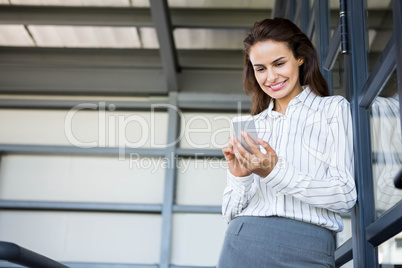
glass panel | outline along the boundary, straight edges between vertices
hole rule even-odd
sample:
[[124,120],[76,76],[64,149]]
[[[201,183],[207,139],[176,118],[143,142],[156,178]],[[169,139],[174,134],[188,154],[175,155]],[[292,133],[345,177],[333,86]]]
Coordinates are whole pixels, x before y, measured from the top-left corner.
[[150,203],[159,204],[163,202],[163,197],[165,170],[165,160],[161,158],[146,158],[132,155],[131,159],[121,160],[111,157],[62,156],[6,155],[1,158],[0,179],[0,200],[56,201],[65,202],[96,202],[127,203]]
[[346,82],[345,78],[344,59],[344,55],[341,53],[339,53],[337,58],[334,64],[332,71],[333,85],[332,90],[333,88],[333,94],[336,95],[340,95],[346,98],[346,87],[345,82]]
[[227,225],[220,214],[175,214],[173,217],[172,244],[172,254],[171,261],[173,265],[192,266],[211,266],[215,267],[216,266],[221,249]]
[[14,211],[0,211],[0,240],[12,242],[56,260],[66,262],[97,262],[120,263],[134,263],[153,264],[159,262],[160,248],[161,222],[162,218],[160,215],[107,213],[50,212]]
[[393,265],[402,265],[402,232],[401,232],[378,247],[378,256],[379,262],[384,268],[389,267],[397,267]]
[[137,29],[134,27],[117,27],[95,26],[70,26],[34,25],[28,26],[29,31],[32,35],[32,37],[35,41],[35,45],[39,47],[85,47],[108,48],[141,48],[141,42],[139,38]]
[[393,28],[393,17],[391,0],[378,1],[376,0],[367,0],[367,20],[368,34],[367,38],[368,46],[368,63],[369,73],[372,70],[385,47],[392,34]]
[[70,1],[50,0],[33,1],[31,0],[9,0],[7,1],[2,1],[1,4],[23,5],[42,5],[47,6],[52,5],[61,6],[65,5],[66,6],[117,6],[122,7],[126,6],[145,7],[150,7],[149,0],[137,0],[133,1],[123,0],[96,1],[68,0]]
[[[115,107],[112,103],[105,108],[105,102],[99,102],[99,105],[88,103],[83,103],[68,111],[58,110],[16,110],[4,109],[0,110],[0,143],[9,144],[61,145],[74,146],[83,148],[104,147],[128,147],[132,148],[145,147],[166,147],[166,143],[168,122],[166,112],[141,112],[135,111],[131,112],[115,111]],[[100,108],[97,112],[92,110]]]
[[338,247],[345,243],[348,239],[352,237],[352,231],[351,220],[350,216],[343,216],[342,219],[343,219],[344,229],[343,231],[336,234],[336,241],[337,247]]
[[375,100],[371,109],[371,132],[373,159],[373,171],[375,199],[377,215],[379,216],[389,209],[402,199],[402,191],[395,188],[393,181],[395,176],[402,167],[402,146],[399,103],[399,98],[397,90],[397,84],[396,73],[394,72],[380,94]]
[[350,261],[339,267],[342,268],[353,268],[353,260]]
[[257,9],[273,9],[275,1],[273,0],[243,0],[239,1],[227,0],[218,0],[220,1],[212,0],[168,0],[169,7],[176,7],[183,8],[187,7],[196,8],[226,8]]
[[209,205],[222,206],[222,197],[224,189],[226,186],[226,174],[227,166],[226,161],[222,158],[198,158],[194,159],[186,158],[179,159],[176,199],[176,203],[182,205]]
[[206,149],[220,149],[226,146],[229,135],[230,136],[232,129],[232,118],[239,114],[233,113],[229,114],[205,113],[184,113],[181,119],[182,138],[180,141],[180,147],[183,148]]
[[243,40],[247,34],[247,30],[229,29],[196,29],[182,28],[178,28],[173,31],[176,47],[178,49],[224,49],[239,50],[243,49]]

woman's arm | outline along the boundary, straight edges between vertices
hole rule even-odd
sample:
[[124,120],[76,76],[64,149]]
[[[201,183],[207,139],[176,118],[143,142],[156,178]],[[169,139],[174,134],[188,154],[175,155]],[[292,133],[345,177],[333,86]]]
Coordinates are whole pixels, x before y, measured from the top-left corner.
[[246,208],[249,202],[250,198],[250,192],[254,179],[254,175],[252,174],[248,176],[244,177],[235,177],[228,169],[227,174],[227,185],[224,191],[223,197],[222,214],[228,223],[236,216],[245,208]]
[[328,161],[322,160],[324,165],[326,165],[326,173],[321,177],[314,177],[309,174],[303,174],[294,166],[290,162],[280,166],[277,164],[269,175],[261,179],[265,183],[276,191],[285,195],[291,195],[300,200],[313,206],[327,209],[336,212],[347,212],[354,206],[357,196],[353,175],[354,175],[353,141],[352,124],[349,103],[344,99],[336,105],[334,114],[328,119],[329,129],[329,134],[332,141],[330,148],[326,148],[331,154]]

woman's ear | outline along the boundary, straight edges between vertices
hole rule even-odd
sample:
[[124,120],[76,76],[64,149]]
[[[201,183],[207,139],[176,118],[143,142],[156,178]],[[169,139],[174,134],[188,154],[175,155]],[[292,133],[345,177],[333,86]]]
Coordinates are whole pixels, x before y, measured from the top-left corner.
[[300,66],[304,63],[304,59],[303,58],[299,58],[298,61],[298,66]]

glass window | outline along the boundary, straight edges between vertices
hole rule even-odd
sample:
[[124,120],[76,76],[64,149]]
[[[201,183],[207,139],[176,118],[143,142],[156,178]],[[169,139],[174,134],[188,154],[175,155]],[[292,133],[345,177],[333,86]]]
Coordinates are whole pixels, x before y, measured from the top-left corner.
[[367,37],[368,61],[368,68],[370,73],[380,56],[391,36],[393,31],[393,18],[392,5],[391,0],[375,1],[377,0],[367,0],[367,26],[368,30]]
[[350,216],[342,216],[344,227],[343,231],[336,234],[336,241],[337,247],[338,247],[345,243],[346,241],[352,237],[352,231],[351,220]]
[[7,200],[48,201],[73,202],[150,203],[159,204],[163,202],[164,179],[165,175],[164,162],[163,158],[145,158],[134,155],[124,160],[114,157],[61,156],[27,155],[6,155],[1,158],[0,181],[0,199]]
[[379,263],[383,265],[384,268],[386,264],[392,267],[397,267],[393,265],[402,265],[402,232],[392,238],[382,244],[378,247],[378,255]]
[[371,109],[371,140],[373,156],[373,172],[374,186],[375,202],[377,214],[379,216],[389,209],[402,199],[402,190],[396,189],[393,182],[395,176],[402,167],[402,141],[401,134],[399,98],[397,90],[397,84],[396,73],[394,72],[383,89],[380,94],[373,103]]
[[332,71],[333,94],[336,95],[340,95],[346,98],[346,88],[345,81],[346,83],[345,76],[344,59],[344,55],[341,53],[339,53],[337,58],[334,63],[334,65]]
[[353,260],[350,261],[339,267],[342,268],[353,268]]
[[220,214],[175,214],[173,217],[172,244],[172,252],[171,263],[175,265],[186,266],[216,266],[222,245],[227,225]]
[[[84,148],[103,147],[130,147],[134,148],[143,147],[166,147],[166,142],[168,121],[166,112],[140,112],[136,111],[130,112],[114,111],[115,107],[112,104],[105,108],[104,102],[100,102],[99,105],[88,103],[83,103],[67,111],[55,110],[14,110],[4,109],[0,110],[0,143],[11,144],[59,145],[75,146]],[[99,109],[97,112],[92,109]]]
[[232,118],[239,114],[233,113],[229,114],[203,113],[195,113],[185,112],[181,119],[181,131],[182,137],[180,141],[180,148],[207,149],[220,149],[227,145],[227,141],[232,132]]
[[222,197],[224,189],[226,186],[226,162],[224,158],[198,158],[194,159],[184,158],[179,160],[178,178],[177,182],[176,203],[182,205],[209,205],[222,206]]
[[9,241],[56,260],[66,262],[95,262],[118,263],[134,263],[153,264],[159,262],[160,254],[161,215],[106,213],[58,212],[7,211],[0,211],[0,240]]

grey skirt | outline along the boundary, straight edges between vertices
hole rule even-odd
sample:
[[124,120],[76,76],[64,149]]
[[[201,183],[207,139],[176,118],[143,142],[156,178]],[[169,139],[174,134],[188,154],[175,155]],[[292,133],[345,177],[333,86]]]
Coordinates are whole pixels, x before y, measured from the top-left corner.
[[239,216],[232,220],[228,227],[219,260],[217,268],[263,268],[267,267],[280,268],[312,268],[335,267],[334,255],[335,247],[335,242],[333,233],[327,229],[318,226],[295,220],[277,217],[267,217]]

